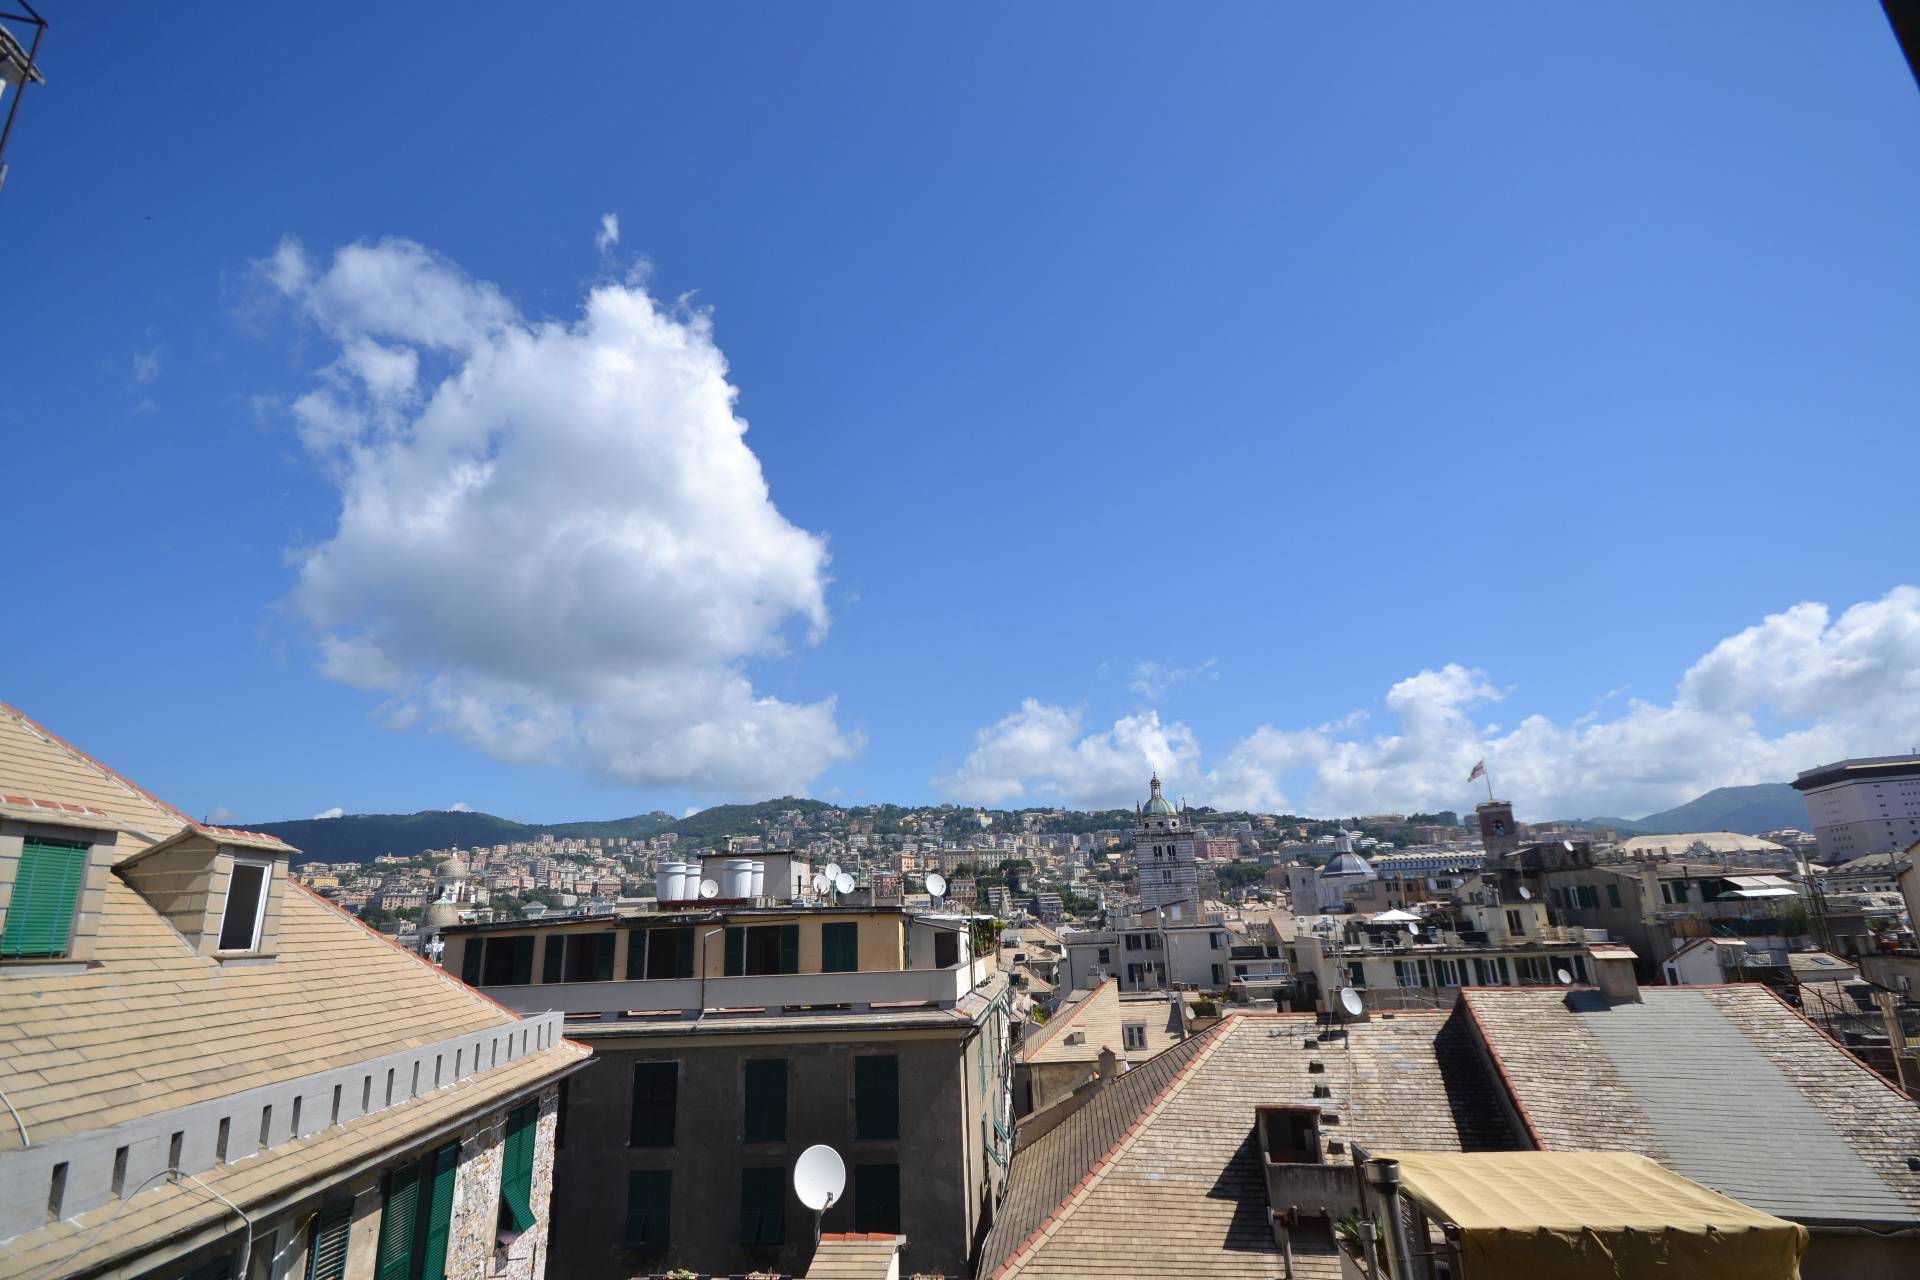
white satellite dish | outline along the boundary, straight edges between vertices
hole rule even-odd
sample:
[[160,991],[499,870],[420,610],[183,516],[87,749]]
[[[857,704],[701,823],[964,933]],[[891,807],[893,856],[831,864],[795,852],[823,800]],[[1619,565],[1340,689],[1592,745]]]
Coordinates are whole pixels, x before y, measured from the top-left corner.
[[1523,900],[1529,900],[1533,897],[1531,889],[1523,885],[1518,888],[1519,897]]
[[1569,840],[1562,840],[1562,846],[1565,851],[1570,853],[1574,851],[1574,844]]
[[944,895],[947,889],[947,882],[943,876],[938,873],[931,873],[926,878],[926,891],[933,897],[940,897]]
[[1407,927],[1408,933],[1412,936],[1418,937],[1421,932],[1419,923],[1410,923]]
[[819,1214],[840,1198],[845,1186],[846,1173],[843,1160],[835,1150],[825,1145],[813,1145],[802,1152],[794,1167],[793,1180],[796,1195],[807,1207]]
[[705,879],[700,882],[699,893],[701,898],[706,899],[716,898],[719,894],[719,886],[717,882],[711,879]]
[[1571,985],[1574,981],[1573,976],[1569,970],[1565,968],[1559,968],[1556,972],[1557,981],[1562,985]]
[[1192,1006],[1188,1005],[1183,1005],[1183,1015],[1186,1021],[1190,1022],[1194,1021],[1196,1014]]
[[1339,994],[1339,998],[1342,1009],[1350,1017],[1360,1017],[1364,1011],[1364,1002],[1359,992],[1352,988],[1342,988]]
[[835,877],[834,886],[838,893],[844,894],[852,892],[855,887],[855,881],[852,875],[842,872]]
[[825,895],[828,890],[830,883],[827,877],[823,874],[816,874],[811,883],[816,894]]
[[836,862],[830,862],[823,868],[823,873],[829,881],[837,879],[841,872],[841,869]]

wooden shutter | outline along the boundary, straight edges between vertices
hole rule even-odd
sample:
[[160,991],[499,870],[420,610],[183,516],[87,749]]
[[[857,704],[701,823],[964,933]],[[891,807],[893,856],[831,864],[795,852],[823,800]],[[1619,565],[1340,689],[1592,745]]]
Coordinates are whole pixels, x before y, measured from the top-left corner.
[[678,962],[675,977],[682,978],[694,976],[694,938],[695,930],[691,928],[682,928],[677,931],[679,935],[677,952]]
[[783,974],[798,974],[799,928],[797,924],[780,925],[780,951],[779,972]]
[[781,1142],[786,1140],[788,1077],[787,1059],[748,1060],[744,1067],[744,1095],[743,1140],[747,1142]]
[[87,863],[89,846],[78,842],[26,839],[22,847],[3,932],[0,932],[0,957],[64,956],[70,947],[71,929]]
[[632,1248],[664,1249],[670,1246],[671,1195],[671,1172],[662,1170],[636,1170],[629,1174],[628,1200],[623,1245]]
[[786,1170],[782,1167],[766,1168],[742,1168],[741,1208],[737,1237],[738,1244],[752,1246],[777,1246],[783,1243],[784,1233]]
[[874,1055],[855,1058],[855,1138],[863,1140],[873,1139],[886,1140],[897,1139],[899,1135],[898,1057]]
[[352,1216],[352,1201],[345,1201],[323,1210],[316,1215],[310,1232],[307,1280],[344,1280]]
[[651,931],[633,930],[628,932],[628,946],[625,976],[628,980],[642,979],[645,975],[646,959],[651,937]]
[[517,985],[531,984],[534,953],[534,938],[529,936],[515,938],[511,940],[511,968],[510,981]]
[[672,1146],[675,1138],[678,1064],[674,1062],[645,1062],[634,1065],[630,1141],[632,1146]]
[[538,1103],[528,1103],[509,1113],[506,1122],[501,1181],[501,1222],[510,1230],[523,1232],[535,1226],[535,1214],[531,1201],[535,1141],[537,1130]]
[[465,939],[462,956],[461,979],[470,986],[481,986],[483,967],[483,956],[486,939],[471,936]]
[[614,972],[616,941],[615,935],[610,932],[596,936],[593,940],[594,952],[594,980],[603,981],[611,980]]
[[377,1280],[409,1280],[412,1270],[420,1188],[418,1163],[409,1163],[389,1175],[378,1245],[375,1274]]
[[420,1280],[446,1280],[445,1269],[451,1222],[451,1215],[460,1144],[454,1141],[432,1154],[432,1177],[426,1224],[421,1250]]
[[900,1231],[899,1170],[898,1164],[877,1164],[873,1165],[856,1165],[854,1171],[854,1229],[856,1233],[867,1232],[894,1234]]
[[745,973],[745,930],[741,927],[728,927],[725,932],[724,976],[739,976]]
[[542,983],[555,983],[564,981],[565,937],[560,934],[550,934],[545,939]]
[[858,925],[854,923],[828,923],[822,925],[822,972],[851,972],[858,969]]

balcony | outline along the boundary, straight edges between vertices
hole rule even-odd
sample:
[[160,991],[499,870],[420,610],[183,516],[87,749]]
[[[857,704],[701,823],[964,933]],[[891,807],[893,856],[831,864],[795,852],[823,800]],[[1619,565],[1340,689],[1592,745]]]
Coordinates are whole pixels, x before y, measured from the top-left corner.
[[692,1019],[705,1011],[781,1013],[790,1009],[845,1008],[857,1013],[914,1008],[952,1008],[996,971],[990,955],[963,965],[941,969],[729,976],[698,978],[592,981],[531,985],[500,985],[480,988],[485,995],[514,1011],[524,1013],[558,1011],[572,1018],[597,1014],[602,1021],[618,1021],[628,1015],[679,1013]]

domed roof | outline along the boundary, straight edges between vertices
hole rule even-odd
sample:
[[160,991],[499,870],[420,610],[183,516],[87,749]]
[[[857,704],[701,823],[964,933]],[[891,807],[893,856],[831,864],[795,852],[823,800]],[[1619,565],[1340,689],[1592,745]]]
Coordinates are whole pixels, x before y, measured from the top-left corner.
[[471,874],[470,867],[464,858],[456,851],[438,867],[436,879],[443,882],[467,880]]
[[1327,863],[1322,874],[1329,876],[1344,875],[1374,879],[1378,876],[1364,858],[1351,852],[1340,852]]
[[1150,797],[1143,810],[1147,815],[1172,816],[1176,814],[1174,806],[1164,797],[1161,783],[1155,771],[1150,780]]

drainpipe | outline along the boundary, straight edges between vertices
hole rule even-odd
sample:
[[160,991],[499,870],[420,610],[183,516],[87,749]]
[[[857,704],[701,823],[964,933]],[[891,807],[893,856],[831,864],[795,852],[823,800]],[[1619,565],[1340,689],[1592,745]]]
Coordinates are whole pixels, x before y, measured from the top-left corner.
[[1374,1158],[1366,1164],[1366,1180],[1379,1197],[1383,1213],[1389,1272],[1392,1280],[1411,1280],[1410,1254],[1401,1205],[1401,1175],[1398,1161],[1386,1158]]

